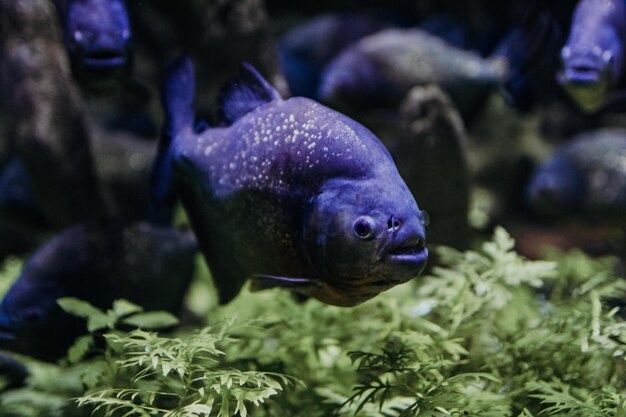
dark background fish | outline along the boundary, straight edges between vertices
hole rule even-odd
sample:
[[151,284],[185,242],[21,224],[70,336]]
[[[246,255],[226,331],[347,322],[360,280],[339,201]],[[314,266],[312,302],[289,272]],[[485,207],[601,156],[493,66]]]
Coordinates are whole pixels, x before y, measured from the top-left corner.
[[54,360],[64,355],[76,337],[86,332],[85,321],[62,311],[56,301],[62,297],[74,297],[88,302],[102,309],[108,309],[115,299],[126,299],[142,306],[148,310],[164,310],[177,314],[182,306],[183,299],[193,274],[197,246],[194,236],[189,232],[143,223],[137,223],[125,226],[113,224],[107,225],[76,226],[61,232],[41,247],[26,263],[20,275],[0,304],[0,348],[12,350],[30,355],[43,360]]
[[537,212],[550,215],[579,213],[591,215],[597,218],[622,218],[626,204],[626,130],[619,128],[607,128],[580,134],[556,150],[549,160],[537,168],[529,182],[526,192],[530,206]]
[[581,0],[576,7],[572,20],[568,39],[561,52],[561,56],[563,68],[558,77],[559,81],[574,102],[583,110],[587,112],[595,112],[607,104],[610,100],[614,89],[623,77],[626,34],[626,6],[622,0]]
[[291,93],[296,96],[304,96],[316,99],[320,75],[323,69],[330,60],[345,47],[365,36],[389,27],[393,24],[391,20],[368,14],[325,14],[309,20],[291,30],[282,37],[279,43],[279,57],[282,69],[285,74]]
[[432,83],[438,84],[448,92],[462,112],[476,108],[476,104],[485,98],[490,89],[504,81],[508,69],[506,60],[500,58],[486,59],[476,53],[453,47],[438,37],[418,29],[388,29],[366,37],[345,49],[329,63],[322,76],[319,93],[320,99],[327,102],[361,109],[371,107],[395,107],[412,87]]
[[182,58],[175,63],[164,89],[163,101],[167,118],[165,138],[157,171],[159,188],[155,200],[170,203],[175,194],[180,196],[217,285],[221,302],[227,302],[237,294],[245,279],[252,277],[257,288],[276,286],[287,287],[331,304],[349,306],[365,301],[385,289],[415,277],[425,265],[427,254],[423,216],[386,150],[374,135],[356,122],[309,99],[297,98],[286,100],[250,67],[244,67],[240,77],[224,87],[221,97],[221,120],[229,127],[209,128],[198,136],[193,129],[194,74],[190,59]]
[[56,0],[61,18],[66,46],[74,74],[84,88],[96,93],[101,93],[114,89],[120,84],[119,80],[129,77],[132,60],[132,35],[129,16],[125,0]]

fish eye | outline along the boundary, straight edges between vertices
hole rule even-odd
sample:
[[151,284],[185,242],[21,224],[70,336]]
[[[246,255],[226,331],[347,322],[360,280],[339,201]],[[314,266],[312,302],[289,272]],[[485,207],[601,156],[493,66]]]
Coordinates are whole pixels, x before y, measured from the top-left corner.
[[421,211],[421,216],[420,221],[422,225],[423,226],[425,227],[429,225],[430,223],[430,216],[428,212],[424,210]]
[[374,234],[375,226],[375,220],[368,216],[361,216],[354,221],[353,226],[353,230],[355,235],[360,239],[364,240],[372,238]]
[[79,30],[75,30],[73,33],[73,40],[78,43],[82,42],[84,38],[84,37],[83,33]]

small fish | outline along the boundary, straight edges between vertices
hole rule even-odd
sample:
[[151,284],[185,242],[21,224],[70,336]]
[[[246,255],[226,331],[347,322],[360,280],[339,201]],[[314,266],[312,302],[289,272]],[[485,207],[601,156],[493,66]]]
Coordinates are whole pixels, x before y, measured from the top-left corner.
[[313,18],[297,26],[285,34],[280,41],[278,50],[280,62],[291,92],[295,96],[303,96],[315,98],[321,72],[328,62],[345,47],[367,35],[390,27],[391,23],[382,19],[366,14],[344,14],[330,13]]
[[493,86],[497,86],[505,79],[508,70],[507,61],[502,58],[485,59],[474,53],[453,47],[438,37],[418,29],[388,29],[363,38],[343,51],[329,63],[322,75],[319,92],[320,99],[325,102],[357,108],[386,107],[395,107],[412,87],[432,83],[440,85],[460,108],[475,106],[477,98],[485,96]]
[[103,309],[109,308],[115,299],[125,299],[140,305],[148,310],[165,310],[177,314],[193,273],[197,245],[192,233],[145,223],[136,223],[131,225],[76,226],[59,233],[37,250],[26,263],[21,274],[0,303],[0,348],[27,354],[43,360],[55,360],[64,355],[76,337],[86,332],[84,321],[63,312],[56,301],[62,297],[76,297]]
[[74,74],[81,85],[88,90],[97,93],[107,92],[118,86],[121,80],[125,79],[129,76],[132,57],[131,39],[132,33],[127,8],[124,0],[56,0],[59,9],[64,33],[65,42]]
[[563,69],[557,78],[565,91],[578,106],[585,112],[592,113],[599,110],[610,101],[613,89],[622,77],[624,69],[624,43],[626,39],[626,6],[623,0],[581,0],[575,10],[568,39],[561,51],[561,57]]
[[251,67],[244,64],[239,78],[224,86],[219,98],[221,121],[227,127],[209,128],[201,134],[195,134],[193,107],[195,85],[192,62],[185,56],[174,63],[163,89],[163,100],[166,118],[164,139],[155,173],[159,184],[154,199],[167,205],[180,196],[216,283],[221,302],[227,302],[236,295],[247,278],[253,278],[254,288],[285,287],[332,305],[353,306],[373,297],[382,291],[416,277],[425,266],[428,254],[425,244],[425,219],[383,145],[371,132],[351,119],[310,99],[298,97],[285,100]]
[[626,208],[626,129],[612,128],[580,134],[555,151],[551,158],[536,169],[527,186],[526,197],[531,209],[540,214],[562,214],[591,213],[607,215],[623,213]]
[[[396,107],[408,91],[413,87],[428,84],[437,84],[450,96],[466,120],[479,108],[492,89],[500,88],[510,102],[517,107],[528,107],[524,90],[542,76],[533,73],[543,73],[546,58],[553,49],[554,28],[549,22],[547,10],[533,3],[528,9],[522,21],[503,38],[490,57],[485,58],[475,52],[458,48],[439,37],[418,28],[384,30],[365,37],[345,49],[330,62],[322,74],[318,97],[325,102],[360,109],[387,107]],[[423,27],[428,28],[429,24],[425,22]]]

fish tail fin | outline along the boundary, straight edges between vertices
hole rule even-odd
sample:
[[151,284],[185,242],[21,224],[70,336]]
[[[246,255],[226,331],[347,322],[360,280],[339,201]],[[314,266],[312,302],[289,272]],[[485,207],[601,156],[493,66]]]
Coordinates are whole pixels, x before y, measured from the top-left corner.
[[558,67],[559,50],[563,40],[563,35],[560,25],[549,7],[541,0],[533,0],[529,6],[525,15],[520,22],[499,44],[492,56],[506,59],[508,66],[507,73],[501,87],[503,94],[512,105],[521,110],[527,111],[540,95],[545,95],[547,91],[556,88],[554,73]]
[[195,98],[195,80],[193,64],[189,56],[185,54],[173,61],[167,73],[161,92],[161,99],[165,115],[164,136],[171,140],[181,131],[186,128],[194,126],[194,112],[193,105]]
[[148,219],[151,223],[159,225],[167,225],[171,224],[176,199],[172,187],[172,145],[178,135],[186,129],[193,129],[194,121],[193,105],[195,98],[195,80],[193,64],[188,55],[184,54],[171,64],[161,90],[161,99],[164,111],[165,120],[152,174],[151,198]]

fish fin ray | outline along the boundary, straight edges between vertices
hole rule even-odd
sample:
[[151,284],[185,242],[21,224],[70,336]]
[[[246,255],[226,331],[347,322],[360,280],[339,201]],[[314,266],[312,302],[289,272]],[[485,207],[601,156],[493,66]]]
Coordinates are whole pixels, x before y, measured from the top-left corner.
[[251,287],[251,291],[257,291],[274,288],[284,288],[306,293],[309,289],[318,288],[322,285],[318,280],[305,278],[298,278],[284,277],[265,274],[257,274],[253,276]]
[[264,104],[282,98],[277,90],[268,83],[258,72],[254,67],[244,62],[241,66],[239,76],[224,84],[218,95],[218,103],[219,107],[218,114],[219,120],[229,125],[257,107]]

